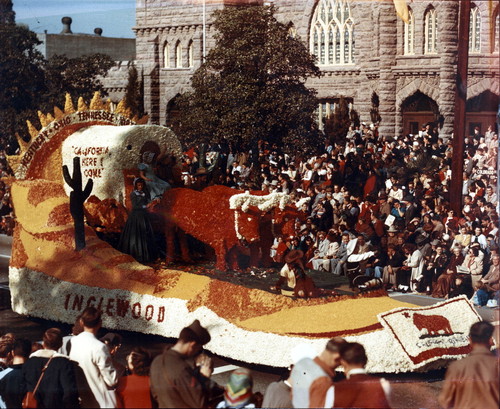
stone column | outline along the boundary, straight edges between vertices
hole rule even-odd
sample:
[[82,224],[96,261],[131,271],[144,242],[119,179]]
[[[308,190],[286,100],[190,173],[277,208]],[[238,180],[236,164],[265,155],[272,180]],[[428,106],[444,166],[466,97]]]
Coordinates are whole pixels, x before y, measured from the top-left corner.
[[[437,102],[439,106],[440,115],[444,116],[444,121],[443,126],[440,130],[440,136],[448,139],[451,135],[453,131],[455,99],[455,84],[458,44],[457,46],[458,37],[458,20],[459,2],[440,2],[436,8],[438,15],[438,50],[440,57],[439,90],[439,98]],[[446,18],[441,18],[441,16],[446,16]]]
[[378,95],[380,99],[379,113],[382,119],[379,129],[380,136],[394,136],[396,131],[395,126],[396,104],[396,78],[391,69],[396,64],[397,42],[397,16],[392,2],[380,2],[378,5],[380,9],[379,26],[379,38],[380,54],[379,58],[380,64],[379,90]]
[[159,124],[160,119],[159,114],[160,99],[159,96],[159,75],[160,71],[159,58],[159,45],[156,39],[143,40],[142,48],[141,61],[144,72],[144,100],[145,110],[148,114],[150,118],[150,123],[155,124]]
[[395,136],[402,136],[404,131],[403,126],[403,122],[401,106],[396,106],[395,115]]
[[377,24],[373,23],[378,20],[378,9],[372,4],[368,4],[365,2],[351,2],[351,12],[355,22],[355,40],[356,38],[354,59],[356,66],[360,67],[361,73],[356,97],[354,100],[354,109],[358,112],[361,122],[370,123],[371,96],[372,92],[372,83],[377,80],[372,78],[378,69],[378,49],[375,44],[374,38],[378,36],[374,30],[377,30]]

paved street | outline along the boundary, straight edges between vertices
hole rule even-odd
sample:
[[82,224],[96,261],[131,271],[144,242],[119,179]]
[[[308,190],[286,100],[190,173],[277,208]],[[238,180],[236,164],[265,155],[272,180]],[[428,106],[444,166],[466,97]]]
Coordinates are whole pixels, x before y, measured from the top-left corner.
[[[20,337],[25,337],[32,340],[40,340],[44,331],[48,328],[56,326],[62,329],[66,333],[70,333],[70,325],[34,318],[22,316],[13,312],[10,306],[10,293],[8,287],[8,264],[10,256],[11,237],[0,236],[0,333],[13,332]],[[437,396],[441,387],[444,374],[444,370],[440,370],[421,374],[383,374],[391,382],[393,407],[398,408],[438,408],[437,401]],[[266,388],[269,383],[279,378],[280,369],[258,365],[250,365],[232,361],[219,357],[213,357],[216,366],[214,380],[221,385],[225,383],[231,370],[241,365],[250,368],[254,375],[254,390],[264,393]],[[140,345],[155,354],[160,353],[163,348],[175,340],[157,336],[125,331],[118,331],[123,337],[123,343],[119,353],[119,358],[123,363],[125,357],[133,346]],[[432,304],[437,301],[431,297],[394,293],[390,295],[399,300],[423,306]],[[479,312],[483,318],[495,323],[498,331],[498,310],[480,308]]]

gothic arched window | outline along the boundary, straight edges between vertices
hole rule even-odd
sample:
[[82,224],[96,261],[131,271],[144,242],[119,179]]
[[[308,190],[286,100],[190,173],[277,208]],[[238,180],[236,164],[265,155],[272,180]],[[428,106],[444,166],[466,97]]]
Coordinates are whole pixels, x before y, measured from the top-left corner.
[[424,30],[425,35],[424,54],[433,54],[437,53],[437,14],[435,8],[431,8],[426,11],[424,19],[425,19]]
[[409,11],[408,22],[404,24],[404,55],[414,55],[414,40],[415,26],[415,22],[413,13],[410,8]]
[[317,58],[320,66],[353,64],[355,44],[354,37],[354,22],[351,15],[349,4],[347,0],[319,0],[313,15],[310,33],[310,50]]
[[481,49],[481,43],[480,39],[481,31],[481,19],[480,12],[478,6],[472,5],[470,12],[469,38],[469,52],[474,53],[479,53]]
[[163,49],[163,54],[164,68],[169,68],[170,66],[170,59],[169,46],[168,42],[165,42]]
[[194,42],[190,41],[188,47],[188,67],[192,68],[194,64],[193,51],[193,43]]
[[176,68],[181,68],[182,66],[182,50],[181,43],[179,42],[177,42],[175,50],[175,59],[176,65],[175,63]]

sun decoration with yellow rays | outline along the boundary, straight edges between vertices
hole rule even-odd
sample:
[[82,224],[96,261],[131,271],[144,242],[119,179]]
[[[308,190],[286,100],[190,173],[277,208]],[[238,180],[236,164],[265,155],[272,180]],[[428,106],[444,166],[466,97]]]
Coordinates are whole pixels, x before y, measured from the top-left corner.
[[[56,106],[54,108],[54,114],[38,112],[39,121],[42,127],[39,131],[28,119],[27,125],[31,140],[27,142],[16,133],[16,137],[20,148],[16,155],[7,155],[7,159],[17,178],[22,179],[28,176],[28,172],[35,156],[40,152],[42,147],[52,140],[55,135],[62,134],[61,139],[80,128],[97,124],[114,125],[139,125],[146,124],[149,118],[147,115],[142,117],[132,116],[131,110],[126,104],[123,98],[113,110],[110,100],[103,102],[99,92],[95,92],[90,104],[87,106],[82,97],[79,97],[76,110],[69,93],[66,93],[64,111]],[[62,132],[70,125],[73,132]],[[62,141],[58,140],[59,146]]]

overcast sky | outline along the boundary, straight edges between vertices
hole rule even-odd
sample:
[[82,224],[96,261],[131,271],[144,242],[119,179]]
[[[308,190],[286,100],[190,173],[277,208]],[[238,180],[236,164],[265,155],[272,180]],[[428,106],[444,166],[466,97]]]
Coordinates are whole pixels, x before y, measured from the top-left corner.
[[32,31],[42,33],[45,29],[49,33],[60,33],[62,29],[61,17],[72,16],[72,32],[77,33],[93,34],[94,28],[99,27],[103,29],[103,36],[134,38],[132,28],[135,24],[135,6],[136,0],[13,0],[14,9],[17,22],[27,24]]

